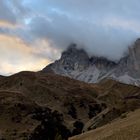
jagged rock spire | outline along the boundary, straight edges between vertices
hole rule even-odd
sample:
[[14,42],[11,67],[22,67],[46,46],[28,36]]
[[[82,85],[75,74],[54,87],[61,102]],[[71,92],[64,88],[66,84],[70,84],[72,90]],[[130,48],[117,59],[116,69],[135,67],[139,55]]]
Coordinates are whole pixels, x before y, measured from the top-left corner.
[[67,49],[62,54],[61,58],[50,65],[43,69],[43,72],[47,72],[48,69],[53,71],[54,73],[66,76],[68,76],[75,79],[91,83],[99,82],[101,80],[105,78],[112,78],[119,81],[124,83],[131,84],[140,85],[140,39],[137,39],[133,46],[129,49],[129,54],[125,57],[123,58],[117,63],[106,58],[93,56],[89,57],[85,50],[81,49],[74,43],[70,44]]

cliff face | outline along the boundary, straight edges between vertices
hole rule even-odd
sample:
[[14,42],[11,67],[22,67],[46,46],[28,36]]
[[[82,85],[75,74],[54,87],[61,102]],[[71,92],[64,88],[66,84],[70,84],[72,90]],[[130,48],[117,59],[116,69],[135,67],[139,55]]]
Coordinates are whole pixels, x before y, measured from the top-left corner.
[[113,72],[111,76],[117,80],[124,83],[129,84],[131,84],[139,86],[140,84],[140,39],[137,39],[133,45],[133,46],[129,48],[129,52],[128,55],[120,60],[117,67],[116,68]]
[[120,61],[116,63],[116,62],[106,59],[108,58],[98,57],[94,56],[90,57],[88,55],[85,51],[81,49],[77,49],[76,44],[71,44],[66,51],[63,52],[61,58],[53,63],[42,70],[43,72],[47,72],[49,70],[53,71],[54,73],[73,78],[82,81],[90,83],[96,83],[105,78],[112,78],[119,81],[127,84],[140,85],[140,39],[137,39],[136,41],[130,49],[129,47],[129,51],[128,55],[120,59]]

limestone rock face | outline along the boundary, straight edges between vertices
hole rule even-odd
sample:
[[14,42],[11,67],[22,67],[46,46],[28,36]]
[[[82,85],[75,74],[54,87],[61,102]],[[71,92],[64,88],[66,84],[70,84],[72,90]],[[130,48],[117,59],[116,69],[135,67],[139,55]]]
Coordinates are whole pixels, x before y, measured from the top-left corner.
[[83,70],[89,66],[89,58],[87,54],[84,50],[80,50],[76,49],[76,45],[75,44],[71,44],[73,45],[70,45],[68,49],[62,53],[61,59],[56,63],[61,63],[59,64],[63,65],[64,69],[69,71],[71,70],[75,70],[80,69],[78,70]]
[[108,58],[99,57],[95,56],[89,57],[85,50],[81,49],[78,49],[76,44],[71,44],[66,51],[63,52],[61,58],[43,69],[42,72],[47,72],[51,70],[52,71],[57,74],[70,77],[78,80],[90,83],[96,83],[100,81],[105,78],[110,78],[114,79],[123,83],[136,85],[139,86],[140,84],[140,39],[137,39],[133,45],[133,46],[129,48],[129,52],[128,55],[120,59],[120,61],[116,62],[106,59]]

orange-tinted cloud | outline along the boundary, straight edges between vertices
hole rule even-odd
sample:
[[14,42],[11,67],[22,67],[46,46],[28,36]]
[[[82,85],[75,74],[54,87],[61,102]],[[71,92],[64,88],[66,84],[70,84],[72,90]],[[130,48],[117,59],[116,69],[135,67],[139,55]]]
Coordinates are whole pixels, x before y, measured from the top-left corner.
[[22,40],[16,37],[8,36],[4,35],[0,35],[0,73],[3,74],[10,74],[25,70],[37,71],[40,70],[48,64],[51,63],[49,62],[51,61],[44,57],[40,57],[42,56],[40,54],[39,56],[40,50],[29,45],[24,43]]
[[18,24],[13,24],[9,22],[2,20],[0,20],[0,27],[4,28],[2,27],[9,29],[23,28],[22,27],[22,25]]

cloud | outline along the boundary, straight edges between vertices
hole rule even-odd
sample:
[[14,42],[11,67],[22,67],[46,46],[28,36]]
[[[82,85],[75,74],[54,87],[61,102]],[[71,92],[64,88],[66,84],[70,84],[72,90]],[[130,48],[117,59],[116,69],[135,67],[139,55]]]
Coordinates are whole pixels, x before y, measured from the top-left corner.
[[1,0],[0,3],[0,19],[6,21],[13,23],[17,22],[16,21],[16,17],[13,12],[9,7],[7,3],[7,0]]
[[28,25],[30,29],[29,31],[35,39],[48,39],[50,43],[54,48],[58,48],[62,50],[66,49],[69,44],[73,42],[79,44],[79,48],[80,47],[84,48],[90,55],[96,55],[103,56],[116,60],[120,59],[129,46],[139,37],[140,33],[139,27],[140,19],[139,21],[140,15],[138,12],[140,6],[138,5],[139,1],[135,0],[132,2],[117,0],[119,1],[115,1],[107,0],[109,1],[99,0],[100,1],[94,0],[75,0],[77,1],[71,0],[66,1],[62,0],[58,1],[54,0],[42,0],[40,1],[35,1],[34,5],[32,6],[32,10],[36,12],[36,16],[34,16]]
[[[70,43],[77,43],[79,48],[83,48],[87,51],[90,56],[93,55],[104,56],[110,59],[119,60],[127,50],[128,46],[130,46],[140,35],[140,4],[139,0],[128,1],[126,0],[119,0],[115,1],[111,0],[67,0],[19,0],[1,0],[0,3],[0,50],[1,54],[0,61],[3,62],[3,72],[5,71],[14,72],[14,68],[17,71],[26,69],[33,70],[38,69],[45,66],[49,62],[59,58],[62,51],[65,50]],[[9,68],[5,70],[4,66]],[[29,66],[26,62],[29,61]],[[3,55],[5,52],[5,56]]]
[[12,24],[18,24],[19,21],[19,23],[28,15],[29,17],[30,10],[28,8],[24,7],[24,3],[23,5],[24,0],[1,0],[0,3],[0,20],[6,22],[8,22]]
[[46,19],[41,17],[37,17],[31,21],[30,27],[30,34],[32,34],[36,39],[40,38],[41,39],[48,39],[50,43],[54,48],[58,48],[63,50],[67,48],[67,46],[71,43],[76,43],[81,47],[85,49],[90,55],[95,55],[104,56],[115,60],[120,58],[126,50],[129,45],[138,37],[139,31],[140,30],[136,30],[136,26],[132,26],[127,23],[127,21],[123,21],[119,20],[120,21],[119,23],[111,21],[112,22],[107,22],[104,24],[98,24],[83,20],[84,19],[76,19],[70,18],[64,15],[56,15],[58,14],[54,15],[53,16],[52,22]]
[[37,71],[43,68],[45,65],[50,63],[50,60],[46,59],[47,58],[42,57],[40,50],[36,49],[33,48],[24,43],[21,39],[14,37],[2,35],[0,35],[0,64],[1,74],[9,74],[17,72],[24,70],[30,70]]

